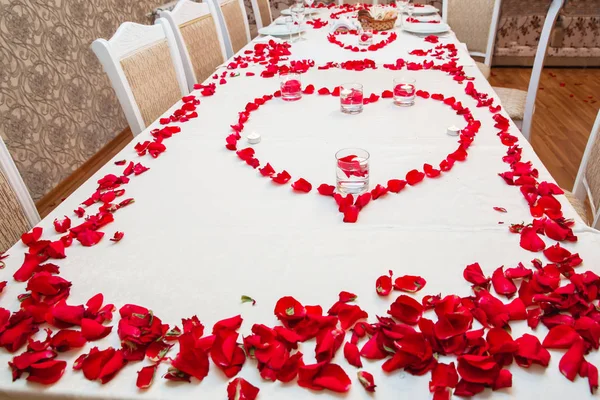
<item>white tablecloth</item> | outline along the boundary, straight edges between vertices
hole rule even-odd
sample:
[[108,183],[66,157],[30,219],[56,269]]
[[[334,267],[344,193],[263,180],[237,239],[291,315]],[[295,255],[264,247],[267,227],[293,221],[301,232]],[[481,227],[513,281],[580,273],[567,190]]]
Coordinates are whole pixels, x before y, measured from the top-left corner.
[[[422,275],[428,284],[416,297],[436,293],[470,295],[470,285],[461,277],[465,265],[479,261],[487,275],[501,265],[512,267],[540,256],[519,247],[519,235],[508,233],[507,224],[532,220],[527,206],[517,187],[508,186],[497,174],[509,168],[501,159],[507,149],[499,141],[489,111],[464,94],[464,87],[440,71],[400,72],[415,76],[419,89],[451,95],[462,101],[483,124],[465,162],[456,164],[452,171],[371,203],[360,214],[357,224],[345,224],[332,199],[316,194],[316,185],[335,182],[334,155],[339,148],[358,146],[371,152],[371,187],[392,178],[403,178],[406,172],[427,162],[435,165],[456,147],[456,139],[445,134],[448,125],[464,126],[464,120],[440,102],[418,98],[414,107],[398,108],[388,98],[366,106],[362,114],[351,116],[340,114],[338,97],[312,95],[292,104],[275,99],[253,114],[243,133],[260,132],[263,141],[255,147],[259,161],[271,163],[276,170],[287,169],[293,181],[302,176],[315,187],[310,194],[298,194],[288,185],[276,186],[224,148],[224,140],[246,102],[278,89],[278,78],[232,77],[211,97],[200,97],[199,117],[181,125],[182,131],[166,141],[167,151],[155,160],[135,155],[134,143],[151,138],[147,129],[113,159],[136,160],[151,168],[124,187],[136,203],[117,212],[115,222],[104,228],[108,235],[94,248],[83,248],[76,242],[67,250],[68,258],[59,261],[61,277],[74,282],[68,304],[81,304],[99,291],[119,308],[126,302],[146,306],[167,323],[180,325],[180,318],[197,315],[209,330],[216,321],[239,314],[245,319],[240,332],[246,337],[253,323],[278,324],[272,312],[277,299],[289,294],[304,304],[321,304],[326,311],[342,289],[358,294],[357,302],[374,321],[376,315],[385,315],[395,295],[383,299],[375,294],[375,280],[390,269],[398,276],[406,274]],[[47,396],[81,398],[184,398],[225,399],[228,379],[213,365],[203,382],[176,384],[161,379],[169,364],[161,365],[151,389],[142,392],[135,387],[136,373],[145,363],[130,363],[106,386],[86,380],[80,372],[71,371],[73,359],[93,347],[121,347],[116,333],[117,313],[112,334],[79,350],[58,355],[70,363],[63,379],[47,388],[20,380],[13,383],[7,364],[13,355],[1,351],[0,393],[5,397],[32,398]],[[513,388],[480,396],[504,399],[582,399],[590,397],[587,381],[579,378],[572,384],[557,369],[562,352],[553,351],[548,369],[509,367],[513,375]],[[429,399],[429,374],[419,378],[400,371],[386,376],[378,362],[363,361],[365,370],[374,373],[378,398]],[[367,95],[389,89],[396,72],[382,69],[357,72],[338,70],[318,71],[315,67],[301,77],[304,84],[330,88],[350,80],[363,83]],[[337,61],[364,57],[337,48],[325,40],[326,29],[309,31],[307,41],[291,46],[294,57]],[[568,202],[560,195],[566,217],[576,218],[577,244],[562,244],[583,257],[583,268],[598,271],[600,235],[583,225]],[[239,375],[260,388],[259,399],[306,399],[318,395],[295,385],[262,381],[253,360],[248,360]],[[72,210],[95,190],[97,180],[108,173],[119,173],[123,169],[110,162],[40,223],[46,234],[55,239],[51,221],[66,214],[75,220]],[[2,279],[10,281],[0,299],[1,307],[18,310],[17,295],[25,292],[25,285],[12,281],[12,274],[20,266],[25,246],[19,243],[10,250]],[[381,63],[404,56],[412,48],[430,46],[421,39],[403,35],[387,50],[367,55]],[[356,369],[347,364],[340,349],[335,359],[351,377],[353,385],[345,399],[371,398],[357,382]],[[553,180],[526,141],[513,125],[511,131],[520,138],[524,160],[531,160],[540,171],[540,180]],[[543,338],[548,330],[542,325],[532,332],[524,323],[512,323],[514,338],[528,332]],[[475,67],[467,67],[479,91],[494,92]],[[314,340],[302,345],[306,364],[313,362]],[[115,244],[107,239],[115,231],[125,231],[125,239]],[[240,304],[240,295],[253,296],[258,304]],[[324,390],[318,398],[344,398]],[[506,207],[507,215],[493,211],[493,206]],[[596,351],[586,358],[598,365]],[[463,64],[473,64],[468,55]]]

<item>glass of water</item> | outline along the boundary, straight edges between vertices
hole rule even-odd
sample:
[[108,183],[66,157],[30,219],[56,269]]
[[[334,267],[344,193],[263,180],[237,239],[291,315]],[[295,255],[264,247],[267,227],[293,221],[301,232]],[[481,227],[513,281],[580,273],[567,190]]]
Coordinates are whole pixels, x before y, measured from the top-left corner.
[[280,82],[281,99],[285,101],[295,101],[300,99],[302,95],[301,88],[301,79],[299,73],[289,72],[283,72],[279,74]]
[[393,88],[394,104],[401,106],[412,106],[414,103],[416,90],[415,85],[416,80],[412,78],[406,77],[400,77],[393,80]]
[[363,108],[363,85],[356,83],[348,83],[342,85],[340,91],[340,108],[343,113],[350,114],[357,114],[362,112]]
[[336,156],[336,188],[339,193],[356,195],[368,191],[369,187],[369,160],[370,154],[365,150],[357,148],[348,148],[337,151]]

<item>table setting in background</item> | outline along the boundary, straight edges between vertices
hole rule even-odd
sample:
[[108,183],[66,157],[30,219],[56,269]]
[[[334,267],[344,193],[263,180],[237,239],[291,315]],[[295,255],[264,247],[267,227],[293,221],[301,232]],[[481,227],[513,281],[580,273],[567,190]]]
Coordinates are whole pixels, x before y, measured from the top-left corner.
[[582,221],[514,123],[464,47],[432,7],[398,1],[394,6],[324,5],[309,1],[294,4],[254,39],[129,144],[0,258],[4,280],[1,285],[0,393],[17,398],[214,399],[365,399],[536,398],[593,398],[598,385],[600,318],[598,306],[600,235]]

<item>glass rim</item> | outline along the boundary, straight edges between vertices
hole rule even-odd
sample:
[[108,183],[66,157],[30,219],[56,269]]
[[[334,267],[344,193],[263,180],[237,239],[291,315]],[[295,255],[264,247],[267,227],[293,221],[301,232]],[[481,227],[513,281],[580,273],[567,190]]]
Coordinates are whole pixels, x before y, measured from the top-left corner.
[[355,82],[348,82],[346,83],[345,83],[338,85],[342,88],[353,86],[357,86],[361,88],[362,90],[363,86],[361,83]]
[[277,73],[279,77],[286,76],[298,76],[302,75],[298,72],[290,71],[282,71]]
[[[366,156],[360,158],[364,158],[364,161],[367,162],[370,160],[370,153],[366,150],[361,148],[355,147],[346,147],[348,148],[343,148],[337,151],[335,154],[336,161],[343,164],[345,163],[349,163],[351,162],[340,161],[340,153],[343,152],[348,151],[346,152],[354,151],[363,152]],[[349,155],[353,153],[348,154]],[[357,157],[359,157],[358,154]],[[341,156],[344,157],[346,156]]]
[[[413,83],[413,85],[416,81],[416,78],[406,77],[408,76],[403,76],[401,77],[397,77],[393,78],[393,82],[396,83],[396,82],[401,83]],[[400,82],[403,81],[405,82]]]

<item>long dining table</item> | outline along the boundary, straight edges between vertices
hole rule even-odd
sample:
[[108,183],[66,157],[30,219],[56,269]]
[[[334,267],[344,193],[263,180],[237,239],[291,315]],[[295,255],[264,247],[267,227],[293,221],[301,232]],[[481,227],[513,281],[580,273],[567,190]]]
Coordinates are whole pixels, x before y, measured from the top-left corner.
[[[135,202],[114,211],[114,221],[98,229],[106,234],[95,246],[84,246],[77,239],[65,250],[66,258],[49,260],[61,268],[58,276],[71,283],[68,305],[84,304],[97,292],[118,310],[126,304],[144,306],[169,327],[181,326],[181,319],[197,315],[208,335],[215,322],[241,314],[238,343],[251,334],[253,324],[280,325],[273,309],[280,298],[290,295],[305,305],[321,305],[326,312],[343,290],[357,295],[355,303],[368,313],[370,323],[385,315],[401,291],[379,297],[375,282],[383,274],[420,276],[427,282],[421,291],[408,295],[420,301],[428,294],[472,296],[471,284],[463,278],[464,267],[478,262],[487,277],[499,267],[514,268],[521,262],[530,269],[534,258],[548,262],[543,254],[520,247],[521,235],[510,232],[510,224],[531,223],[531,210],[518,186],[508,184],[498,174],[510,170],[503,158],[507,152],[489,107],[477,107],[477,100],[465,93],[468,82],[500,104],[497,95],[453,33],[442,34],[436,44],[395,27],[397,39],[377,51],[359,52],[345,49],[328,40],[336,8],[322,8],[313,16],[329,23],[318,29],[308,26],[302,41],[291,42],[290,54],[278,64],[311,59],[315,64],[301,74],[302,86],[314,85],[315,91],[292,103],[274,97],[250,113],[236,150],[251,147],[260,166],[255,169],[224,145],[248,103],[279,90],[279,78],[260,76],[267,66],[251,62],[243,68],[226,69],[235,57],[251,54],[256,45],[272,39],[259,36],[215,72],[203,85],[216,84],[213,95],[202,95],[206,88],[191,92],[198,101],[196,118],[167,124],[181,129],[164,140],[165,150],[153,156],[138,150],[165,126],[158,119],[40,222],[44,239],[55,241],[63,235],[56,232],[53,222],[68,215],[74,227],[85,220],[73,212],[81,207],[87,216],[96,214],[103,201],[86,206],[80,205],[97,190],[99,181],[121,176],[130,160],[149,168],[120,186],[126,193],[112,202],[131,197]],[[358,147],[370,152],[370,190],[393,179],[403,180],[408,172],[430,163],[435,168],[457,149],[459,137],[447,135],[448,126],[465,127],[465,117],[443,101],[417,96],[413,107],[397,107],[387,95],[365,105],[362,113],[353,116],[340,113],[339,97],[319,94],[321,87],[331,90],[346,82],[361,82],[367,97],[392,89],[392,80],[401,74],[416,79],[416,89],[460,101],[481,124],[465,159],[440,174],[373,200],[361,210],[356,223],[346,223],[334,197],[317,193],[320,184],[335,185],[335,153],[341,148]],[[121,348],[118,311],[114,312],[111,334],[56,356],[68,363],[63,377],[50,386],[13,378],[8,362],[26,349],[0,352],[0,398],[223,399],[230,379],[211,362],[209,373],[202,381],[174,382],[163,379],[171,364],[167,359],[158,365],[153,383],[147,390],[136,387],[137,372],[151,364],[148,359],[129,362],[106,384],[86,379],[81,370],[72,369],[78,357],[94,348]],[[496,391],[486,390],[479,398],[518,399],[592,399],[586,378],[567,380],[558,369],[563,350],[552,350],[548,368],[511,365],[512,387]],[[238,375],[260,389],[258,399],[373,398],[356,379],[358,369],[348,363],[341,348],[332,360],[346,371],[352,383],[347,394],[306,389],[294,383],[270,382],[260,377],[255,360],[247,359]],[[363,360],[363,369],[374,375],[377,399],[429,399],[430,373],[417,376],[402,370],[386,373],[381,368],[383,360]],[[584,224],[564,196],[556,195],[565,217],[574,219],[573,232],[579,240],[560,244],[585,260],[579,269],[600,272],[600,234]],[[19,241],[8,252],[2,275],[8,283],[0,298],[0,306],[13,312],[18,310],[29,283],[14,281],[13,274],[20,268],[28,246]],[[441,69],[395,70],[384,67],[402,58],[408,63],[446,63],[449,59],[418,56],[413,50],[433,51],[439,45],[454,44],[457,50],[456,63],[469,79],[461,81]],[[539,173],[538,181],[555,182],[512,120],[508,128],[522,149],[522,160],[530,160]],[[549,330],[542,324],[532,330],[525,321],[510,321],[513,339],[529,333],[543,340]],[[278,174],[284,170],[292,176],[288,183],[278,184],[258,171],[269,163]],[[299,345],[306,365],[315,363],[314,338]],[[339,64],[367,58],[376,66],[359,71],[342,68]],[[291,187],[301,177],[312,184],[309,194]],[[245,143],[251,131],[261,135],[260,144]],[[585,359],[597,366],[599,353],[592,351]],[[164,114],[166,119],[184,104],[180,101]],[[339,41],[353,42],[354,35],[339,35]],[[456,362],[456,357],[439,356],[439,362]],[[116,231],[125,233],[120,241],[110,241]],[[34,337],[43,341],[45,324]],[[557,242],[539,235],[548,247]],[[251,297],[256,302],[241,302],[241,296]],[[175,359],[177,345],[166,356]],[[386,38],[376,33],[375,42]]]

